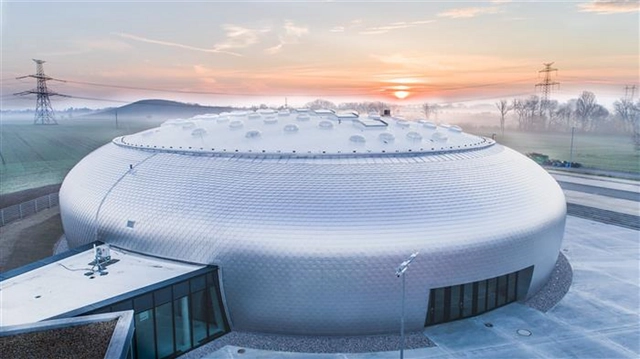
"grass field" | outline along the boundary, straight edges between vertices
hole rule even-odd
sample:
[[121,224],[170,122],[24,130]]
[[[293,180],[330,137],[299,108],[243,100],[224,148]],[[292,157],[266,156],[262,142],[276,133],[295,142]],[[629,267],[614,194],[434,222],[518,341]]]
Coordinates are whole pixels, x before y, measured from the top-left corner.
[[[581,163],[583,167],[612,171],[640,173],[640,151],[635,151],[631,136],[613,135],[601,135],[576,133],[574,134],[573,151],[573,161]],[[554,159],[570,161],[571,133],[529,133],[512,131],[514,132],[505,132],[504,136],[497,135],[496,140],[500,143],[512,148],[522,153],[536,152],[544,154]],[[492,133],[477,131],[481,135],[490,137]]]
[[[82,119],[61,121],[59,126],[35,126],[29,121],[12,121],[3,118],[0,134],[0,152],[3,156],[0,174],[0,195],[52,184],[61,183],[68,171],[80,160],[92,151],[105,144],[115,137],[157,126],[161,121],[140,120],[132,121],[122,120],[117,130],[113,120]],[[640,159],[639,152],[635,150],[629,136],[607,136],[577,134],[574,138],[574,161],[580,162],[583,166],[605,170],[640,173]],[[503,136],[496,137],[497,141],[522,153],[538,152],[560,160],[569,160],[570,142],[570,134],[508,132]],[[490,137],[492,133],[479,130],[478,134]]]
[[1,156],[0,187],[0,195],[52,184],[61,183],[68,171],[80,160],[89,153],[108,142],[115,137],[144,130],[158,125],[161,121],[122,121],[116,130],[113,120],[92,119],[88,120],[68,120],[60,121],[58,126],[37,126],[28,121],[13,121],[3,118],[0,130],[0,152]]

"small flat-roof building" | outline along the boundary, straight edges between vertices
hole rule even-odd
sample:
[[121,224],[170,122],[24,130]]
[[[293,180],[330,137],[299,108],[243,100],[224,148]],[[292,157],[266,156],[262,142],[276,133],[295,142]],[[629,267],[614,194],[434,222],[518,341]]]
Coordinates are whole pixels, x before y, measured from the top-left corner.
[[2,301],[0,308],[0,326],[10,328],[36,322],[93,314],[135,310],[135,325],[134,348],[139,357],[163,357],[187,351],[228,331],[228,325],[222,307],[216,267],[190,264],[150,257],[113,247],[110,248],[110,257],[100,271],[94,264],[95,252],[91,245],[48,259],[35,268],[29,268],[21,274],[21,269],[4,274],[0,286]]

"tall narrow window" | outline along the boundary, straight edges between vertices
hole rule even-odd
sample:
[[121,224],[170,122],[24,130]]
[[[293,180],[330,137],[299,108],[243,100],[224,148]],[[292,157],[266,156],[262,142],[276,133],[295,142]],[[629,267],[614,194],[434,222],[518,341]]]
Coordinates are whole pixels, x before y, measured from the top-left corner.
[[473,315],[472,308],[473,310],[473,283],[468,283],[462,286],[463,295],[462,304],[462,317],[469,317]]
[[508,280],[507,301],[510,302],[515,301],[517,294],[517,283],[516,278],[517,274],[516,273],[512,273],[508,275],[507,282]]
[[507,275],[502,276],[498,277],[497,298],[497,306],[501,306],[507,303]]
[[156,339],[159,358],[164,358],[175,353],[173,335],[173,322],[172,303],[168,302],[155,308],[156,330]]
[[434,320],[434,324],[439,323],[445,321],[444,313],[445,303],[444,288],[439,288],[435,290],[435,300],[434,305],[435,309]]
[[495,308],[496,306],[497,278],[492,278],[488,280],[487,281],[487,302],[486,311],[491,310]]
[[188,296],[184,296],[184,297],[174,300],[174,319],[176,350],[180,352],[185,352],[192,348],[191,339],[191,327],[189,309],[189,301]]
[[449,320],[459,319],[461,315],[461,304],[462,299],[460,295],[461,286],[452,286],[450,290],[451,295],[450,296],[450,302],[449,306],[450,310]]
[[149,309],[135,314],[134,318],[135,324],[135,334],[137,350],[137,354],[136,357],[141,358],[155,358],[156,356],[154,334],[154,315],[153,310]]
[[191,294],[192,315],[193,337],[194,345],[196,346],[207,339],[207,321],[208,303],[205,298],[206,294],[206,290],[201,290]]
[[217,292],[215,287],[210,287],[209,292],[210,308],[214,309],[210,312],[210,316],[208,320],[209,330],[209,336],[215,336],[220,334],[225,331],[224,324],[224,320],[223,315],[221,309],[221,303],[219,303]]

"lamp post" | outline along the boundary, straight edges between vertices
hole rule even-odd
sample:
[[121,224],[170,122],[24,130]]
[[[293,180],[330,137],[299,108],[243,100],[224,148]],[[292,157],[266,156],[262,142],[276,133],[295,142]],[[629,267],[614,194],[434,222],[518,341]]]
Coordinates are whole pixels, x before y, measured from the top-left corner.
[[570,151],[570,155],[569,162],[567,166],[568,167],[573,167],[572,158],[573,160],[573,152],[574,136],[574,132],[575,128],[576,127],[572,126],[571,131],[571,138]]
[[398,267],[396,271],[396,277],[402,277],[402,300],[401,323],[401,339],[400,358],[403,359],[404,355],[404,347],[405,343],[404,332],[405,308],[405,273],[412,261],[415,259],[419,252],[414,252],[409,258],[401,263]]

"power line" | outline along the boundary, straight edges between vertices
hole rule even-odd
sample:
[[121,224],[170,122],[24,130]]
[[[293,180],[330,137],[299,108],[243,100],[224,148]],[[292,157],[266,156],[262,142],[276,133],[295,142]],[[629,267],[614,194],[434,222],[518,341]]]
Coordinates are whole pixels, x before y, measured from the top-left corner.
[[105,102],[122,103],[128,104],[132,102],[128,101],[118,100],[113,99],[99,98],[92,97],[74,96],[68,96],[69,98],[78,99],[88,100],[95,101]]
[[[186,90],[164,89],[147,87],[120,85],[110,84],[72,80],[57,80],[65,83],[82,85],[98,87],[136,90],[160,92],[171,93],[194,94],[205,95],[216,95],[239,96],[264,96],[264,94],[257,94],[234,92],[212,91],[196,91]],[[495,86],[516,83],[524,82],[532,80],[532,77],[492,83],[486,83],[475,85],[471,85],[447,87],[441,87],[436,90],[440,91],[449,91],[467,89],[479,88]],[[349,93],[347,96],[371,94],[371,92],[353,93]],[[298,96],[312,96],[315,94],[306,94]]]
[[[150,91],[172,93],[196,94],[207,95],[240,95],[239,93],[230,93],[218,91],[194,91],[180,90],[164,89],[144,87],[130,86],[121,85],[105,84],[100,83],[79,81],[71,80],[64,80],[65,82],[70,83],[99,87],[112,88],[122,89],[137,90]],[[255,96],[263,96],[261,95],[243,94],[241,95]]]

